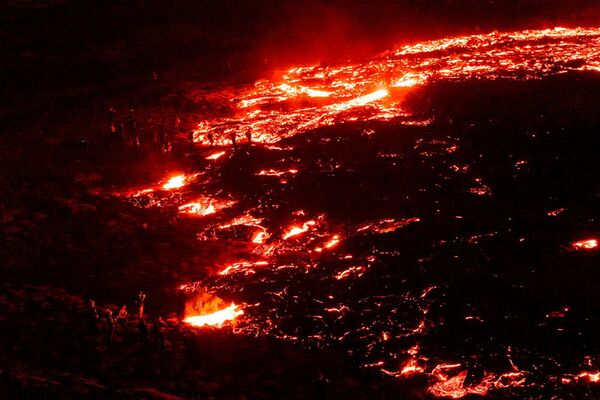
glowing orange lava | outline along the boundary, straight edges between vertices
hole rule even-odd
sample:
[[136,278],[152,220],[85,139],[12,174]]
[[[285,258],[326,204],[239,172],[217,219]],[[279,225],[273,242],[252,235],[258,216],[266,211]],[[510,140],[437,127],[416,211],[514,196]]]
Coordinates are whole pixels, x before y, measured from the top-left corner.
[[344,279],[348,277],[353,274],[354,274],[359,277],[362,276],[366,269],[364,266],[354,266],[356,267],[351,267],[337,274],[335,277],[338,280]]
[[216,160],[223,156],[226,152],[224,151],[220,151],[222,152],[217,152],[210,155],[205,158],[208,160]]
[[216,213],[221,210],[229,207],[235,203],[234,201],[223,200],[215,199],[207,197],[203,197],[192,202],[184,204],[178,207],[179,213],[184,215],[193,216],[203,216],[210,215]]
[[211,293],[206,291],[206,288],[193,284],[187,284],[185,285],[180,285],[180,289],[194,294],[187,299],[185,307],[185,312],[183,322],[195,327],[212,326],[217,327],[221,327],[227,323],[232,322],[239,316],[244,314],[243,310],[233,302],[227,307],[223,300]]
[[299,171],[298,170],[292,169],[285,171],[279,171],[272,169],[268,170],[262,170],[256,175],[263,176],[281,176],[287,174],[295,174]]
[[590,250],[594,249],[598,247],[598,240],[596,239],[588,239],[579,241],[572,243],[573,248],[577,250]]
[[302,227],[294,226],[291,227],[287,232],[283,234],[282,239],[286,240],[290,238],[301,234],[306,232],[317,223],[313,220],[304,223]]
[[[404,107],[405,96],[413,89],[436,80],[454,81],[472,79],[537,79],[569,71],[600,71],[600,28],[548,29],[463,36],[416,43],[383,53],[368,61],[334,66],[310,66],[293,68],[278,74],[272,79],[259,80],[253,86],[221,88],[224,106],[232,112],[226,116],[200,122],[194,132],[194,141],[205,145],[232,146],[232,138],[251,133],[252,142],[266,144],[270,150],[285,151],[292,149],[281,140],[315,129],[355,121],[399,121],[403,124],[427,125],[430,121],[410,114]],[[418,217],[374,219],[344,230],[348,238],[326,232],[321,217],[306,221],[310,216],[309,212],[297,211],[290,223],[281,233],[261,211],[252,209],[232,219],[218,222],[206,228],[204,238],[219,239],[213,231],[236,230],[239,225],[251,228],[240,229],[243,242],[240,248],[253,253],[226,261],[215,270],[218,279],[225,281],[244,277],[261,278],[260,268],[282,271],[286,269],[304,267],[286,260],[283,265],[276,257],[288,250],[320,253],[339,245],[342,240],[350,242],[350,235],[387,234],[421,221]],[[433,359],[418,355],[418,345],[408,350],[408,357],[391,372],[383,369],[384,361],[369,364],[394,377],[402,378],[425,373],[429,382],[428,392],[433,396],[459,398],[471,395],[485,396],[492,390],[525,385],[525,375],[512,364],[513,370],[504,373],[484,371],[481,381],[469,383],[469,371],[461,363],[432,365]],[[209,326],[220,327],[245,313],[236,303],[226,303],[212,295],[204,294],[196,297],[196,304],[186,310],[184,322],[196,327]],[[344,286],[368,272],[371,264],[356,265],[364,260],[371,262],[376,257],[364,258],[360,254],[341,256],[346,260],[357,259],[351,267],[346,261],[332,273],[333,283]],[[213,214],[232,204],[206,197],[179,206],[179,213],[201,216]],[[255,175],[263,177],[278,177],[282,184],[299,170],[278,164],[277,169],[265,166]],[[463,188],[474,196],[493,196],[492,189],[479,177]],[[174,190],[189,184],[190,178],[182,174],[155,185],[154,189]],[[600,372],[582,372],[564,380],[600,383]],[[598,239],[590,238],[571,243],[571,248],[577,250],[598,249]],[[415,335],[423,335],[429,327],[426,317],[427,309],[423,308],[423,317],[418,326],[412,325],[405,331]],[[349,308],[340,303],[323,305],[324,310],[337,317],[349,312]],[[227,153],[221,146],[205,156],[205,160],[218,160]],[[456,142],[444,144],[443,152],[450,154],[461,148]],[[450,169],[456,173],[467,174],[470,165],[450,165]],[[494,236],[494,232],[469,237],[467,243],[476,244],[485,237]],[[546,318],[563,318],[568,308],[546,314]],[[384,332],[381,341],[392,341],[399,336],[390,329],[390,333]],[[556,217],[567,209],[560,208],[545,212],[550,217]],[[180,285],[188,293],[196,291],[199,285]],[[527,161],[521,159],[514,165],[518,168],[527,168]],[[376,157],[399,157],[390,150]],[[468,315],[465,319],[484,322],[481,317]],[[283,289],[273,296],[284,299],[286,294]],[[422,154],[429,157],[434,154],[423,149]],[[298,340],[298,337],[285,335],[285,339]],[[282,242],[302,236],[303,240]],[[421,294],[423,299],[433,286]],[[249,213],[263,216],[265,220],[257,218]],[[307,270],[318,263],[311,262]]]
[[594,372],[585,371],[580,373],[577,376],[578,379],[584,380],[591,383],[596,383],[600,382],[600,372],[596,371],[597,372]]
[[235,303],[231,303],[231,305],[225,308],[215,312],[209,314],[203,315],[188,316],[183,321],[195,327],[210,326],[221,327],[227,322],[232,321],[238,316],[244,314],[243,310],[239,309]]
[[178,175],[171,178],[164,184],[162,186],[163,189],[168,190],[175,189],[183,187],[186,183],[186,176],[182,174]]
[[259,231],[259,232],[255,234],[252,240],[253,243],[260,244],[264,243],[267,238],[268,238],[268,234],[264,231]]
[[[600,28],[555,28],[540,30],[532,30],[453,37],[407,45],[381,54],[366,62],[334,66],[311,66],[291,68],[270,80],[259,80],[253,87],[231,88],[235,115],[200,122],[194,134],[194,141],[209,145],[211,137],[216,145],[231,145],[230,135],[250,131],[254,142],[274,143],[286,137],[324,126],[356,120],[387,120],[403,117],[403,124],[427,124],[428,120],[419,120],[407,113],[402,104],[407,91],[432,79],[457,80],[480,78],[538,79],[544,76],[571,70],[600,71]],[[214,160],[223,154],[215,153]]]

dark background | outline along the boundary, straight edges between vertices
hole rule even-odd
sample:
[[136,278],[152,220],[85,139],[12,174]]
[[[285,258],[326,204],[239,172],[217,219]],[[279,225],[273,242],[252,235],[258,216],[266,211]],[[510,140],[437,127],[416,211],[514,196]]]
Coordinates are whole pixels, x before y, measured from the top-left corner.
[[339,0],[279,1],[233,1],[135,0],[123,1],[101,0],[55,0],[39,1],[11,0],[0,6],[0,51],[1,85],[9,100],[3,104],[8,105],[16,99],[45,90],[57,90],[84,85],[114,85],[121,79],[147,79],[153,71],[174,73],[179,77],[209,80],[236,77],[251,79],[264,71],[299,63],[333,62],[370,55],[407,41],[444,35],[512,28],[586,24],[592,24],[599,16],[593,0],[505,0],[501,1],[457,0],[343,1]]

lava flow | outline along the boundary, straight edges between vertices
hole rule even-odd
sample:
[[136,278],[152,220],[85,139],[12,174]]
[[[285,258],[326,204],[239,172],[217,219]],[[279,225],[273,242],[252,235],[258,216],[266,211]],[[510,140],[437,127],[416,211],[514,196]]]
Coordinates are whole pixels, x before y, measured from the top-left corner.
[[600,400],[600,0],[477,0],[137,1],[7,0],[0,7],[4,103],[0,102],[0,191],[0,399],[83,399],[399,399]]
[[195,327],[212,326],[218,327],[222,327],[226,323],[234,320],[238,316],[245,314],[238,306],[233,303],[231,305],[225,308],[208,314],[200,315],[195,315],[186,317],[183,321]]
[[357,120],[387,120],[404,118],[404,124],[422,124],[428,122],[410,118],[402,103],[407,90],[434,80],[460,80],[478,78],[539,79],[548,75],[574,70],[600,71],[600,28],[555,28],[542,30],[529,30],[506,33],[495,32],[483,35],[473,35],[435,40],[409,45],[386,52],[366,63],[335,66],[312,66],[291,68],[273,80],[261,80],[251,88],[232,88],[231,102],[223,105],[233,109],[235,116],[203,121],[195,131],[194,140],[199,143],[210,144],[209,135],[218,145],[230,144],[230,138],[244,132],[250,132],[254,142],[273,143],[287,137],[321,127]]
[[[520,348],[524,368],[516,368],[512,351],[512,323],[526,331],[539,328],[541,336],[568,329],[559,321],[572,315],[552,310],[571,310],[570,303],[539,306],[533,316],[494,301],[500,296],[479,287],[490,284],[524,297],[521,284],[507,285],[506,269],[523,279],[538,270],[519,264],[498,267],[492,260],[503,259],[506,246],[518,244],[517,254],[532,241],[523,225],[512,226],[514,214],[490,217],[488,211],[504,212],[513,201],[497,203],[506,190],[507,175],[491,176],[492,172],[514,167],[513,180],[534,173],[537,165],[529,154],[506,154],[502,169],[488,166],[498,150],[481,139],[494,127],[492,117],[485,116],[484,135],[468,136],[476,124],[451,121],[439,133],[431,120],[411,114],[404,103],[410,91],[436,81],[537,82],[569,72],[600,71],[600,28],[559,28],[447,38],[409,45],[382,54],[369,61],[345,65],[297,67],[250,87],[221,88],[220,96],[200,95],[231,99],[220,106],[227,109],[226,115],[201,122],[193,134],[195,142],[212,148],[201,148],[202,173],[170,176],[151,186],[128,194],[132,203],[146,208],[153,205],[174,207],[180,217],[186,217],[186,227],[194,230],[202,256],[197,259],[205,273],[188,276],[190,282],[181,286],[189,298],[183,321],[193,327],[236,325],[236,333],[269,336],[307,346],[342,346],[361,367],[372,368],[400,380],[426,379],[428,395],[456,398],[544,386],[552,373],[540,379],[538,362],[550,371],[560,363],[547,359],[532,361],[527,349]],[[552,192],[536,212],[555,224],[563,223],[573,208],[559,207]],[[574,242],[561,238],[563,254],[565,248],[586,251],[599,247],[595,237]],[[598,377],[591,372],[569,377],[570,382],[596,383]],[[532,121],[514,147],[534,138]],[[504,339],[489,341],[498,325]],[[307,132],[315,133],[307,140],[292,137]],[[235,143],[237,135],[245,135],[249,143]],[[490,315],[492,309],[502,310],[503,316]],[[478,303],[477,296],[489,296],[487,302]],[[475,140],[483,151],[467,142]],[[513,185],[526,188],[530,181]],[[523,260],[539,258],[528,254]],[[449,342],[448,347],[434,345]]]
[[[244,311],[240,307],[234,303],[226,306],[223,300],[218,297],[206,292],[200,292],[186,301],[186,306],[184,322],[194,327],[201,327],[208,326],[220,328],[226,324],[230,324],[239,316],[243,315]],[[185,290],[185,287],[180,288]]]
[[588,239],[584,240],[578,241],[572,244],[573,248],[577,250],[589,250],[596,249],[598,246],[598,240],[596,239]]

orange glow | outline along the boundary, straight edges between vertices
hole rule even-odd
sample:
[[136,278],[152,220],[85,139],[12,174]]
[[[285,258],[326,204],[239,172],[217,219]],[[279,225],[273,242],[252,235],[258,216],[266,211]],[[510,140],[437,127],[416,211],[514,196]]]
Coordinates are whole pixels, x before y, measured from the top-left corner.
[[586,371],[579,373],[577,376],[578,379],[584,380],[591,383],[596,383],[600,382],[600,372],[596,371],[597,372],[591,372]]
[[461,364],[441,364],[432,369],[431,376],[437,379],[436,383],[429,387],[429,392],[433,395],[439,397],[461,398],[468,395],[476,395],[483,396],[487,394],[490,390],[522,386],[525,384],[525,378],[522,372],[516,370],[500,374],[485,372],[482,380],[478,384],[464,386],[468,371],[464,370],[459,372],[454,376],[450,376],[447,371],[451,372],[461,367]]
[[178,208],[180,213],[185,215],[192,216],[204,216],[216,213],[217,212],[234,204],[235,202],[231,201],[214,199],[206,197],[204,197],[196,200],[196,201],[188,203],[182,205]]
[[[264,183],[291,183],[305,161],[298,157],[294,143],[317,144],[347,139],[328,136],[327,131],[310,131],[355,121],[391,121],[400,125],[426,125],[433,121],[410,113],[404,104],[411,92],[431,82],[497,79],[533,80],[570,71],[600,71],[600,28],[555,28],[462,36],[414,43],[383,53],[364,62],[296,67],[248,85],[220,88],[218,92],[202,94],[212,104],[227,111],[198,123],[194,133],[194,141],[217,146],[201,155],[207,160],[227,160],[234,153],[220,146],[231,146],[233,137],[240,139],[240,150],[274,150],[269,164],[257,163],[259,168],[250,170]],[[403,218],[372,213],[362,224],[341,227],[332,215],[331,226],[307,204],[307,211],[298,210],[281,226],[279,216],[291,206],[299,207],[299,202],[279,202],[268,196],[241,200],[240,213],[195,221],[206,240],[223,241],[215,244],[231,251],[226,255],[219,249],[213,276],[194,285],[180,285],[188,295],[203,284],[244,297],[245,282],[280,283],[284,279],[294,280],[297,272],[309,274],[313,268],[333,287],[326,300],[317,304],[331,320],[353,314],[348,307],[358,308],[338,294],[373,268],[370,263],[387,253],[360,248],[355,257],[341,252],[311,257],[337,247],[351,249],[354,235],[390,234],[420,221],[419,217]],[[433,286],[422,292],[421,298],[411,295],[405,299],[417,302],[422,316],[412,322],[388,320],[401,328],[360,326],[371,347],[381,345],[387,354],[369,353],[369,360],[387,359],[368,364],[391,376],[401,379],[421,374],[429,395],[456,399],[468,396],[484,396],[497,389],[526,385],[526,376],[537,379],[537,373],[519,371],[510,359],[512,370],[506,373],[483,371],[482,381],[468,383],[470,370],[461,363],[433,364],[438,356],[419,356],[419,346],[415,345],[400,357],[397,350],[415,338],[419,341],[436,323],[437,315],[428,315],[432,302],[427,297]],[[242,306],[205,294],[193,300],[194,306],[186,307],[184,322],[193,326],[221,326],[234,321],[246,312],[248,325],[256,323],[256,331],[266,335],[276,333],[278,337],[303,342],[307,335],[290,336],[278,329],[278,306],[297,294],[284,283],[279,289],[274,284],[273,302],[256,309],[256,320],[249,304]],[[157,199],[158,204],[177,204],[193,200],[178,207],[181,214],[204,216],[214,214],[234,203],[208,198],[188,198],[189,193],[171,195],[171,203]],[[423,158],[452,153],[462,160],[462,142],[449,137],[443,141],[424,140],[423,148],[413,147]],[[492,184],[477,177],[460,188],[471,197],[482,199],[494,195]],[[182,174],[152,184],[154,189],[173,190],[190,183],[191,179]],[[386,130],[375,131],[378,124],[351,124],[363,140],[378,140]],[[562,244],[567,248],[595,254],[600,237]],[[600,383],[600,372],[586,371],[561,378],[566,381]],[[352,166],[319,157],[319,171],[350,170]],[[471,171],[469,165],[449,165],[455,161],[443,160],[464,183]],[[389,148],[376,154],[393,162],[403,157],[404,150]],[[218,169],[208,167],[206,191],[213,190],[217,183]],[[333,337],[324,329],[307,338],[325,342]],[[476,244],[497,231],[464,238],[470,244]],[[546,318],[565,318],[566,309],[547,313]],[[567,209],[541,210],[549,217],[556,217]],[[475,311],[464,319],[486,323]],[[528,161],[518,160],[514,166],[525,170]],[[306,133],[308,138],[296,141],[286,139]],[[390,372],[383,369],[390,362],[389,355],[395,362]],[[423,263],[436,255],[432,253],[417,260]],[[272,219],[269,206],[280,207]],[[276,272],[275,277],[260,272]],[[368,244],[371,237],[362,237]]]
[[[283,139],[309,130],[342,122],[360,120],[387,120],[405,116],[404,124],[427,125],[430,121],[412,116],[402,106],[405,93],[432,80],[463,80],[476,78],[495,79],[501,78],[538,79],[548,75],[574,70],[585,71],[600,71],[600,53],[598,49],[599,28],[556,28],[551,29],[501,32],[445,38],[406,45],[394,50],[385,52],[367,61],[334,66],[310,66],[296,67],[279,73],[272,79],[259,80],[253,85],[241,89],[233,102],[234,115],[203,121],[197,125],[194,136],[195,140],[209,145],[209,132],[217,145],[231,145],[230,135],[248,130],[253,132],[253,142],[272,144]],[[475,188],[474,194],[487,194],[483,188]],[[207,98],[223,97],[208,93]]]
[[324,247],[328,249],[333,247],[337,245],[341,240],[339,236],[340,235],[334,235],[332,239],[325,244]]
[[418,361],[415,359],[411,358],[403,365],[400,371],[400,375],[406,376],[424,372],[424,368],[418,365]]
[[186,176],[183,174],[179,175],[178,175],[171,178],[164,184],[162,186],[163,189],[168,190],[175,189],[183,187],[186,183]]
[[262,170],[256,175],[263,176],[281,176],[285,174],[295,174],[299,171],[298,170],[292,169],[285,171],[279,171],[272,169],[268,169],[270,170]]
[[252,240],[253,243],[260,244],[264,243],[267,238],[268,238],[268,234],[264,231],[259,231],[259,232],[255,234]]
[[454,377],[438,382],[428,389],[432,395],[440,397],[461,398],[470,394],[483,396],[488,393],[489,385],[483,382],[478,385],[465,387],[464,382],[467,376],[467,371],[462,371]]
[[294,95],[306,95],[310,97],[328,97],[333,93],[331,92],[309,88],[301,86],[297,87],[293,87],[285,83],[279,86],[278,88],[287,94]]
[[550,216],[558,216],[558,215],[566,210],[565,208],[557,208],[559,209],[552,210],[547,212],[547,215]]
[[588,239],[579,241],[572,243],[573,248],[577,250],[590,250],[594,249],[598,247],[598,240],[596,239]]
[[198,202],[193,202],[189,203],[183,205],[179,207],[179,212],[186,214],[192,214],[196,215],[203,216],[215,213],[217,211],[211,203],[205,204]]
[[404,227],[408,225],[416,222],[420,222],[420,218],[416,217],[412,218],[409,218],[397,221],[393,219],[385,219],[375,222],[368,223],[357,228],[356,231],[357,233],[365,231],[380,233],[388,233]]
[[384,89],[380,89],[376,91],[363,96],[358,97],[348,101],[340,104],[332,105],[331,108],[335,110],[346,110],[354,107],[363,106],[370,103],[384,98],[389,95],[388,90]]
[[[244,314],[243,310],[233,302],[227,307],[222,299],[210,293],[201,290],[187,300],[185,307],[185,317],[183,322],[195,327],[212,326],[217,327],[221,327],[226,323],[234,321],[236,317]],[[181,285],[180,288],[185,291],[194,290],[194,285]]]
[[235,303],[231,303],[231,305],[223,309],[214,312],[209,314],[189,316],[184,319],[184,322],[196,327],[210,326],[221,327],[226,323],[230,321],[233,321],[236,317],[244,314],[243,310],[239,309]]
[[362,276],[366,269],[364,266],[354,266],[356,267],[351,267],[337,274],[335,277],[338,280],[344,279],[348,277],[352,274],[354,274],[359,277]]
[[265,229],[260,226],[262,219],[255,218],[248,214],[233,219],[229,221],[218,226],[219,229],[227,229],[238,225],[255,226]]
[[417,85],[425,83],[426,79],[425,77],[411,76],[407,75],[400,78],[391,84],[392,87],[402,88],[406,88],[413,87]]
[[330,249],[334,247],[341,242],[341,239],[339,235],[334,235],[330,240],[323,245],[323,247],[319,247],[315,248],[316,253],[317,252],[321,252],[325,249]]
[[208,160],[215,160],[219,158],[225,154],[226,152],[224,151],[220,151],[222,152],[217,152],[210,155],[205,158]]
[[243,261],[241,262],[235,263],[228,266],[217,274],[222,275],[228,275],[237,272],[242,272],[245,274],[252,274],[255,272],[253,267],[260,266],[265,266],[269,264],[267,261],[247,262]]
[[302,227],[293,226],[281,237],[285,240],[289,239],[290,238],[301,234],[306,232],[317,223],[313,220],[303,223]]

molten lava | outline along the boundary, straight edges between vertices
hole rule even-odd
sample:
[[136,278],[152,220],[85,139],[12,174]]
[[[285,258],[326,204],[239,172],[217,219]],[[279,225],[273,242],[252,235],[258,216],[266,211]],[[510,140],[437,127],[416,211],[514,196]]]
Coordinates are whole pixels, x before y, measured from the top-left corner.
[[[528,30],[504,33],[496,32],[435,40],[408,45],[382,54],[367,62],[335,66],[312,66],[291,68],[272,80],[260,80],[252,87],[242,89],[234,102],[235,115],[200,122],[194,134],[194,141],[209,145],[212,137],[216,145],[230,145],[230,135],[250,131],[255,142],[274,143],[284,138],[316,128],[356,120],[386,120],[409,116],[402,105],[406,91],[434,79],[459,80],[474,78],[538,79],[544,76],[570,70],[600,71],[600,28],[555,28],[540,30]],[[424,124],[429,122],[413,118],[403,123]],[[223,153],[215,153],[210,159],[217,159]]]
[[182,174],[178,175],[171,178],[164,184],[162,186],[163,189],[168,190],[175,189],[183,187],[186,183],[186,176]]
[[243,310],[239,309],[235,303],[231,303],[231,305],[223,309],[214,312],[209,314],[189,316],[184,319],[184,322],[189,324],[195,327],[210,326],[221,327],[227,322],[232,321],[238,316],[244,314]]
[[583,371],[585,372],[582,372],[577,375],[577,379],[585,380],[586,381],[592,383],[596,383],[600,382],[600,372],[596,371],[596,372]]
[[301,234],[306,232],[317,223],[313,220],[311,220],[306,222],[300,227],[296,226],[292,226],[287,232],[283,234],[282,239],[286,240],[290,238]]
[[225,151],[221,151],[212,154],[206,157],[207,160],[216,160],[223,156],[226,152]]
[[230,207],[235,203],[234,201],[222,200],[206,197],[201,197],[194,201],[189,203],[184,204],[178,207],[179,213],[184,215],[193,216],[204,216],[216,213],[221,210]]
[[[431,354],[419,355],[412,339],[427,336],[432,321],[429,315],[429,292],[442,290],[430,285],[424,292],[388,296],[370,292],[369,280],[386,266],[386,258],[416,251],[407,244],[405,249],[387,249],[376,254],[365,247],[364,253],[342,254],[325,250],[343,247],[348,252],[353,251],[352,240],[358,236],[377,244],[380,234],[390,240],[427,223],[427,212],[421,217],[403,217],[404,208],[395,215],[369,214],[366,220],[355,220],[348,226],[330,231],[321,217],[306,221],[314,210],[293,212],[294,218],[281,233],[281,220],[272,219],[268,206],[285,210],[285,202],[264,196],[260,202],[242,210],[231,209],[224,220],[221,215],[193,221],[200,225],[198,238],[236,244],[230,255],[214,267],[215,274],[200,283],[180,286],[188,294],[197,292],[199,286],[206,285],[205,291],[226,291],[235,296],[260,293],[263,309],[247,307],[242,326],[251,334],[268,335],[300,343],[319,342],[351,343],[357,354],[375,352],[380,346],[386,351],[401,346],[412,347],[403,361],[395,364],[392,372],[385,370],[383,356],[375,354],[367,365],[402,380],[423,374],[429,381],[428,393],[435,396],[458,398],[471,395],[485,395],[494,390],[526,385],[525,374],[512,365],[512,371],[503,373],[484,371],[479,381],[469,383],[469,372],[462,363],[442,363]],[[569,71],[600,71],[600,29],[551,29],[464,36],[423,42],[386,52],[367,62],[333,66],[312,66],[292,68],[271,79],[258,81],[251,87],[224,88],[223,106],[232,112],[200,123],[194,133],[194,140],[205,145],[229,146],[232,135],[238,137],[250,132],[253,143],[264,144],[264,151],[291,152],[279,158],[276,165],[262,165],[252,173],[267,188],[274,181],[291,182],[304,172],[302,163],[291,156],[293,145],[283,139],[320,128],[353,121],[394,121],[405,125],[416,124],[427,125],[430,121],[409,114],[402,105],[409,90],[434,80],[503,79],[531,80]],[[210,294],[193,296],[192,305],[186,307],[184,322],[194,326],[222,326],[245,313],[236,303],[226,303]],[[304,311],[306,287],[293,287],[303,275],[309,276],[312,271],[318,271],[324,294],[314,301],[327,315],[312,312],[305,319],[315,321],[314,327],[307,321],[305,332],[285,330],[293,318],[287,312],[291,302]],[[495,197],[493,181],[469,175],[478,168],[459,159],[450,158],[443,169],[470,179],[461,181],[461,189],[472,202]],[[457,140],[429,140],[420,138],[415,143],[418,156],[429,161],[440,155],[459,157],[464,145]],[[179,206],[179,213],[202,216],[212,214],[232,205],[205,194]],[[345,302],[342,293],[362,281],[368,296],[353,304]],[[451,240],[465,242],[473,247],[500,234],[478,232]],[[178,189],[190,182],[189,177],[178,175],[153,188],[157,191]],[[595,383],[600,381],[597,371],[570,375],[569,381]],[[598,239],[590,238],[569,244],[573,250],[598,249]],[[377,153],[377,158],[386,161],[406,156],[400,149],[386,149]],[[330,320],[343,327],[346,319],[360,321],[360,326],[336,332]],[[461,318],[477,324],[484,324],[487,320],[470,311]],[[227,153],[219,147],[204,156],[206,160],[218,160]],[[434,250],[417,258],[426,270]],[[322,168],[332,170],[350,168],[338,161]],[[547,318],[563,318],[568,308],[547,314]],[[547,217],[556,217],[567,209],[546,210]],[[520,159],[514,167],[524,169],[530,164]],[[418,317],[402,327],[404,315]],[[338,264],[320,263],[327,258],[335,259]],[[258,281],[261,289],[245,290]],[[364,129],[364,136],[373,135],[375,129]],[[219,162],[209,166],[218,172]],[[408,312],[400,307],[414,305]],[[281,165],[290,159],[294,165]],[[444,239],[438,246],[448,245]],[[216,221],[210,226],[204,221]]]
[[185,316],[183,322],[195,327],[210,326],[221,327],[227,323],[235,320],[239,316],[244,314],[243,310],[233,302],[227,307],[222,299],[208,292],[203,288],[198,289],[191,285],[181,285],[180,289],[187,292],[192,291],[198,291],[195,295],[189,298],[186,303]]
[[587,240],[583,240],[572,243],[573,248],[577,250],[589,250],[596,249],[598,246],[598,240],[596,239],[585,239]]

